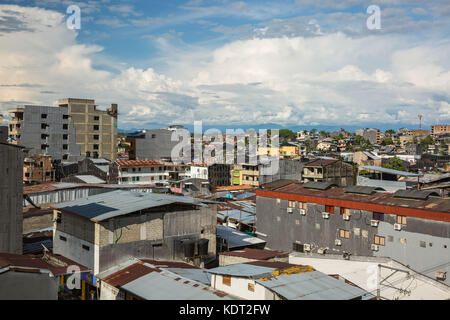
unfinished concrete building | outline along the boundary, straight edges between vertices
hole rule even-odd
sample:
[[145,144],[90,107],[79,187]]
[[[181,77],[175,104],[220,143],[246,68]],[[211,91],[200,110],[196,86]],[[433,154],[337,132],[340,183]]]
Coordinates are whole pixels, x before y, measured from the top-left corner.
[[22,192],[23,153],[22,147],[0,142],[0,252],[22,254]]
[[94,99],[83,99],[65,98],[58,100],[58,105],[70,115],[76,134],[75,142],[80,147],[80,151],[83,156],[97,158],[101,157],[112,161],[116,161],[117,151],[117,122],[118,108],[117,104],[112,104],[106,111],[98,110]]
[[9,134],[11,143],[21,145],[29,149],[28,155],[47,155],[52,157],[52,159],[61,160],[76,161],[80,159],[80,148],[75,142],[75,129],[69,117],[68,109],[49,106],[26,105],[22,105],[10,110],[9,111],[13,119],[9,123]]
[[193,263],[200,264],[210,259],[215,259],[216,251],[216,233],[217,211],[215,204],[204,204],[193,198],[151,193],[145,193],[125,191],[115,191],[54,205],[54,230],[53,251],[89,267],[95,275],[126,261],[132,257],[141,258],[176,260],[192,259]]

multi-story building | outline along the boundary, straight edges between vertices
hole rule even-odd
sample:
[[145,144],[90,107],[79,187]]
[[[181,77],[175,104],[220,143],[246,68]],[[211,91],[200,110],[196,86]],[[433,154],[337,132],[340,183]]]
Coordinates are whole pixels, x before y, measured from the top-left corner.
[[[433,278],[450,270],[449,260],[450,240],[450,199],[441,197],[433,191],[418,191],[400,190],[394,193],[380,191],[375,187],[364,187],[356,186],[345,188],[333,187],[330,183],[314,184],[301,184],[293,183],[270,191],[256,190],[256,229],[261,238],[267,241],[267,247],[274,250],[307,252],[325,254],[389,257],[409,266],[415,270]],[[444,282],[448,285],[450,281],[448,277]]]
[[433,137],[440,134],[450,133],[450,125],[432,125],[431,128],[431,134]]
[[287,179],[292,180],[301,181],[302,177],[303,167],[305,163],[298,160],[283,159],[279,159],[278,163],[278,167],[276,172],[270,172],[273,174],[264,174],[269,172],[272,170],[268,170],[271,165],[269,164],[259,164],[259,176],[258,181],[260,185],[283,179]]
[[22,147],[6,143],[0,142],[0,252],[22,254],[22,227],[23,215],[22,211],[23,183],[22,179],[23,171],[23,155]]
[[170,181],[182,179],[191,176],[188,165],[177,164],[154,160],[117,160],[113,166],[112,172],[117,172],[119,184],[149,184],[161,186],[168,186],[169,182]]
[[353,165],[340,160],[332,159],[318,159],[304,165],[302,179],[303,177],[303,182],[330,182],[335,184],[339,186],[349,186],[354,185],[354,174]]
[[300,156],[299,150],[299,146],[291,144],[283,144],[285,145],[281,145],[279,149],[281,159],[282,158],[296,158]]
[[232,171],[232,181],[233,185],[249,185],[257,188],[260,184],[259,179],[259,164],[234,164]]
[[39,183],[55,181],[55,170],[52,164],[52,160],[50,156],[38,155],[32,155],[34,156],[24,158],[23,177],[23,181],[26,183]]
[[363,137],[368,140],[372,144],[381,144],[382,141],[381,134],[380,130],[375,128],[363,128],[365,129],[360,129],[356,130],[356,135],[359,135]]
[[80,146],[75,143],[75,129],[72,121],[69,116],[69,111],[65,108],[61,108],[49,106],[22,105],[8,111],[11,113],[12,119],[9,123],[9,135],[12,143],[26,147],[30,156],[39,154],[49,156],[56,160],[64,160],[75,161],[80,158]]
[[[118,190],[63,203],[54,205],[54,225],[53,252],[64,256],[88,267],[95,275],[127,261],[131,258],[139,258],[177,260],[181,260],[185,258],[200,259],[195,261],[199,262],[208,260],[216,256],[216,234],[217,212],[216,204],[206,204],[190,197],[151,193],[124,191]],[[196,246],[201,242],[203,250],[196,250]]]
[[117,155],[117,122],[118,108],[117,104],[112,104],[106,111],[98,110],[94,100],[90,99],[83,99],[66,98],[57,100],[60,109],[65,110],[70,117],[75,130],[75,143],[79,146],[81,154],[90,157],[96,158],[101,157],[115,162]]
[[170,129],[160,129],[144,130],[136,134],[127,136],[126,141],[130,144],[129,149],[129,160],[165,160],[170,161],[172,160],[171,153],[173,149],[180,141],[172,141],[172,133],[179,128]]

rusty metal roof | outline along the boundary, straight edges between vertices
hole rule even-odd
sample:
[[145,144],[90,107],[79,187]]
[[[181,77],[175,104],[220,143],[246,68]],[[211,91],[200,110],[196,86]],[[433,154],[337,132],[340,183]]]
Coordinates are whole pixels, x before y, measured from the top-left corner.
[[263,249],[244,248],[243,250],[224,252],[219,253],[219,255],[228,256],[242,257],[243,258],[261,260],[268,260],[277,257],[290,255],[286,252],[275,251]]
[[312,167],[310,166],[319,167],[326,166],[328,165],[336,162],[340,160],[334,159],[317,159],[305,164],[305,167]]
[[160,166],[164,164],[160,161],[156,160],[117,160],[116,163],[121,167],[126,167],[130,168],[135,167],[147,167]]
[[104,278],[103,281],[104,281],[112,286],[116,287],[120,287],[145,275],[154,271],[159,272],[157,269],[146,266],[141,262],[139,262],[134,264],[112,274]]

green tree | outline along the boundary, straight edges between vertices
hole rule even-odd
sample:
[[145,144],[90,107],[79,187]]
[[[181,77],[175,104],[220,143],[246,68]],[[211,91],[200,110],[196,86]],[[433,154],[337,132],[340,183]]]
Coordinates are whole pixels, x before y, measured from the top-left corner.
[[393,139],[390,137],[385,137],[383,140],[382,145],[390,145],[394,144]]
[[403,165],[403,161],[399,158],[395,156],[394,157],[390,159],[389,163],[384,165],[383,167],[385,168],[402,171],[405,171]]
[[393,135],[397,132],[393,131],[395,130],[389,129],[384,132],[386,133],[384,134]]
[[420,140],[420,145],[422,146],[423,150],[427,150],[429,145],[435,144],[434,143],[434,142],[433,138],[429,135],[425,138]]

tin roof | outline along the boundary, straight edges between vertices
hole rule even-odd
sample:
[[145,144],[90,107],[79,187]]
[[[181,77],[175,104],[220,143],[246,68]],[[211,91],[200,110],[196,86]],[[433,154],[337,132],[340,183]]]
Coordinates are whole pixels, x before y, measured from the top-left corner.
[[411,172],[395,170],[381,167],[377,166],[360,166],[360,168],[368,170],[371,170],[389,174],[398,175],[408,177],[418,177],[422,175],[418,174],[412,173]]
[[85,183],[90,184],[102,184],[107,182],[95,176],[91,175],[76,175],[75,177]]
[[130,168],[135,167],[148,167],[159,166],[163,164],[161,161],[155,160],[117,160],[116,163],[121,167],[126,167]]
[[147,193],[117,190],[71,201],[58,204],[51,207],[59,210],[76,214],[92,220],[96,222],[101,221],[135,212],[141,210],[174,204],[186,204],[200,206],[205,206],[199,200],[189,197],[176,196],[164,194]]
[[138,262],[127,267],[108,276],[102,279],[106,282],[112,286],[116,287],[120,287],[143,276],[147,274],[158,270],[145,265],[141,262]]
[[373,298],[375,296],[360,288],[346,283],[346,282],[338,280],[328,275],[318,271],[311,271],[303,273],[287,274],[271,277],[266,280],[259,279],[254,281],[263,286],[276,293],[282,297],[289,300],[350,300],[360,297],[364,300]]
[[264,249],[243,248],[245,249],[241,250],[240,250],[224,252],[219,253],[219,255],[228,256],[242,257],[243,258],[261,260],[268,260],[277,257],[283,256],[287,256],[290,254],[286,252],[275,251]]
[[336,162],[340,160],[334,159],[326,159],[320,158],[322,159],[317,159],[305,164],[305,167],[312,167],[310,166],[319,167],[326,166],[328,165]]
[[216,228],[217,232],[217,236],[227,241],[229,249],[242,247],[256,245],[266,243],[264,240],[254,237],[242,232],[232,228],[225,226],[221,225],[217,225]]

